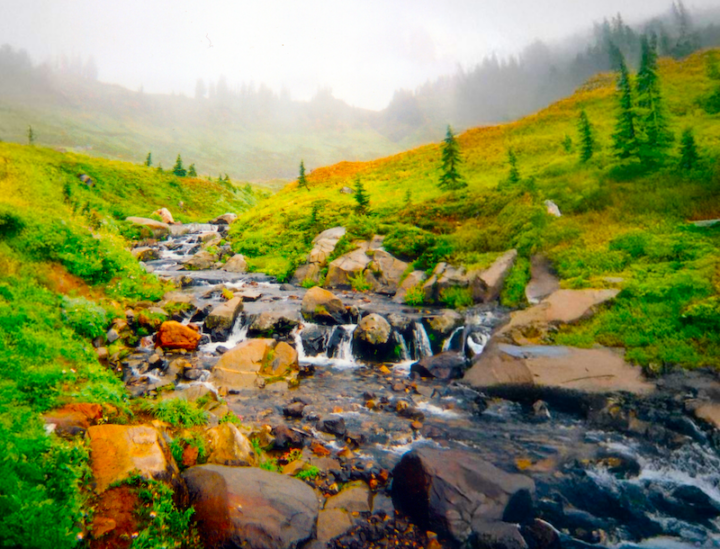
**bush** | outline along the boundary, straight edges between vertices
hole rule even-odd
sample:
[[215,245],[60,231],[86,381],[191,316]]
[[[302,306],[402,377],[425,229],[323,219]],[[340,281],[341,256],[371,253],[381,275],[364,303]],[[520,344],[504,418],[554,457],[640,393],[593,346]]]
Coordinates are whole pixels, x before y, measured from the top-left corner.
[[450,308],[456,309],[460,309],[468,307],[474,304],[471,291],[469,288],[465,288],[455,286],[447,288],[441,290],[439,296],[439,301]]
[[180,399],[167,399],[169,400],[151,401],[146,401],[142,406],[143,409],[150,412],[159,420],[169,423],[174,426],[183,427],[189,427],[199,425],[205,425],[207,422],[207,413],[199,408],[195,403]]
[[519,308],[527,303],[525,292],[526,287],[531,278],[530,265],[530,261],[526,258],[522,257],[518,257],[509,274],[505,281],[500,300],[502,305],[511,308]]
[[409,305],[416,306],[421,306],[424,302],[425,296],[422,285],[418,284],[407,289],[405,296],[403,298],[404,303]]
[[424,254],[437,243],[437,237],[429,232],[410,225],[398,224],[385,236],[383,243],[383,247],[390,253],[400,258],[411,259],[417,258]]
[[21,232],[25,227],[25,222],[14,212],[7,206],[3,205],[0,208],[0,237],[9,238],[14,236]]
[[105,334],[107,326],[109,322],[109,314],[100,306],[96,303],[81,297],[75,298],[62,297],[63,316],[66,323],[70,326],[80,335],[93,339]]

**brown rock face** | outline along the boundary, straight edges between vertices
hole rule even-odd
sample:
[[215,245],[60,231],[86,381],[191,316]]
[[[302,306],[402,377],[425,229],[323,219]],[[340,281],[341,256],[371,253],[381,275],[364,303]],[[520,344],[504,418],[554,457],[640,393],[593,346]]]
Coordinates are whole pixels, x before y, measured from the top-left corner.
[[80,433],[88,429],[90,425],[94,423],[103,416],[103,408],[98,404],[78,403],[76,404],[69,404],[55,410],[49,412],[43,416],[46,424],[51,425],[55,425],[55,432],[59,434],[65,434],[72,435]]
[[217,385],[222,385],[235,388],[250,388],[254,387],[263,364],[269,363],[269,353],[276,347],[276,341],[272,339],[251,339],[243,342],[224,354],[216,364],[212,372],[211,381]]
[[518,255],[516,250],[510,250],[501,256],[487,269],[479,273],[470,273],[468,276],[473,297],[475,302],[488,302],[498,299],[503,288],[505,280],[513,266]]
[[370,244],[363,242],[359,248],[332,261],[329,266],[325,284],[327,288],[340,288],[347,289],[351,288],[351,284],[350,277],[360,276],[372,260],[366,253]]
[[243,273],[247,271],[247,263],[243,255],[239,254],[236,254],[229,259],[221,269],[228,272],[237,273]]
[[256,464],[256,457],[251,444],[247,438],[240,432],[236,426],[231,423],[224,423],[207,431],[206,435],[209,443],[210,453],[209,451],[208,463],[232,466],[252,466]]
[[295,549],[313,536],[318,516],[319,506],[316,495],[308,485],[294,478],[256,468],[239,468],[214,465],[205,465],[188,469],[184,474],[198,525],[206,547],[251,547],[255,549]]
[[146,478],[169,481],[179,473],[177,466],[171,458],[165,441],[155,428],[143,425],[132,426],[108,424],[90,427],[87,431],[91,449],[91,465],[97,493],[102,493],[113,483],[127,479],[136,471]]
[[313,287],[307,291],[302,301],[301,308],[302,315],[306,320],[317,323],[331,325],[345,323],[348,319],[348,315],[346,309],[341,300],[332,293],[319,287]]
[[523,475],[506,473],[471,452],[428,448],[419,448],[405,454],[393,472],[392,496],[395,507],[407,513],[420,524],[436,533],[448,535],[463,544],[481,524],[484,532],[487,524],[501,524],[509,502],[515,497],[530,497],[535,488],[533,480]]
[[294,348],[285,342],[281,342],[276,345],[272,354],[272,360],[270,360],[263,366],[262,373],[273,376],[283,376],[292,371],[296,371],[299,369],[298,354]]
[[157,338],[157,346],[167,349],[178,349],[193,350],[197,349],[201,336],[197,331],[176,321],[165,321],[160,327]]

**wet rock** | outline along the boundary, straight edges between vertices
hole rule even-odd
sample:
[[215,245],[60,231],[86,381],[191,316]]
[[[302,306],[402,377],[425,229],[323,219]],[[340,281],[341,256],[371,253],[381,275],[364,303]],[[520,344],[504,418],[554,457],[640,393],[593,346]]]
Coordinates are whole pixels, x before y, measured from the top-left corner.
[[316,425],[316,429],[320,431],[335,435],[342,438],[346,432],[346,425],[342,416],[333,414],[329,416],[321,418]]
[[306,406],[305,402],[294,402],[287,405],[283,408],[283,413],[286,417],[297,418],[301,418],[303,415],[303,411]]
[[255,388],[262,365],[270,362],[269,355],[276,345],[275,341],[271,339],[251,339],[242,342],[231,350],[223,354],[213,368],[210,380],[218,386],[222,385],[232,388]]
[[349,320],[349,316],[348,312],[340,299],[330,292],[319,287],[313,287],[307,291],[302,301],[301,308],[302,317],[307,320],[318,324],[331,325],[344,324]]
[[332,509],[320,511],[317,524],[317,535],[316,537],[318,542],[327,542],[343,534],[352,528],[353,522],[347,513],[340,509]]
[[426,378],[434,378],[444,380],[456,379],[462,377],[469,364],[463,353],[448,351],[439,354],[424,358],[411,366],[411,373]]
[[299,318],[293,313],[272,312],[266,311],[257,316],[250,325],[248,332],[249,337],[270,337],[277,335],[286,338],[299,323]]
[[255,549],[294,549],[313,537],[319,510],[317,499],[312,489],[303,482],[288,476],[255,468],[237,468],[214,465],[205,465],[188,469],[183,475],[187,484],[198,527],[206,547],[251,547]]
[[362,242],[357,249],[336,259],[329,264],[328,271],[326,276],[325,287],[330,288],[351,289],[352,285],[350,278],[361,277],[372,259],[365,253],[369,248],[368,242]]
[[113,483],[125,480],[133,474],[138,473],[145,478],[168,481],[177,478],[179,471],[171,456],[166,441],[155,428],[144,425],[119,425],[107,424],[88,427],[87,435],[90,442],[91,464],[96,493],[102,493]]
[[135,248],[132,251],[133,256],[140,262],[146,262],[160,259],[159,250],[156,248],[143,246]]
[[195,381],[201,378],[203,374],[203,370],[196,368],[189,368],[183,371],[183,376],[185,380],[191,381]]
[[353,334],[353,344],[354,354],[361,359],[381,362],[395,358],[395,346],[394,341],[391,337],[392,333],[392,328],[385,318],[374,313],[363,317]]
[[156,341],[157,346],[166,349],[184,349],[189,351],[196,350],[201,337],[200,333],[192,328],[175,321],[166,321],[161,324]]
[[397,313],[391,313],[387,316],[387,320],[394,330],[404,336],[408,336],[411,335],[413,326],[413,319],[407,316]]
[[243,255],[239,254],[235,254],[226,262],[222,268],[223,271],[234,273],[245,273],[247,270],[247,263]]
[[280,342],[275,346],[267,360],[261,369],[261,373],[267,375],[275,377],[284,376],[291,372],[299,370],[298,356],[297,351],[291,346],[284,342]]
[[275,426],[273,429],[274,441],[273,445],[277,450],[285,450],[289,448],[299,448],[303,446],[306,438],[304,434],[283,424]]
[[487,270],[468,274],[469,283],[473,299],[476,303],[481,302],[486,303],[498,299],[503,288],[505,280],[513,266],[517,257],[517,250],[510,250],[498,258]]
[[198,252],[185,261],[184,264],[186,270],[207,270],[212,268],[216,261],[216,256],[204,250]]
[[238,316],[243,309],[242,299],[239,297],[233,297],[232,299],[213,308],[205,320],[205,328],[209,330],[214,341],[226,341],[235,323]]
[[527,544],[521,533],[518,525],[495,521],[489,522],[480,519],[472,520],[471,531],[467,544],[468,547],[480,549],[529,549]]
[[371,495],[367,485],[363,482],[355,482],[354,484],[346,488],[338,494],[327,499],[325,506],[325,510],[340,509],[352,513],[370,512],[370,499]]
[[534,491],[534,482],[526,476],[506,473],[470,452],[458,450],[441,450],[429,448],[417,448],[405,454],[393,471],[392,497],[396,507],[410,516],[419,524],[437,533],[450,536],[458,543],[466,542],[474,529],[478,533],[478,524],[501,523],[506,508],[513,495],[522,490]]
[[540,519],[534,519],[530,524],[524,524],[521,528],[521,533],[531,549],[562,549],[558,532],[555,528],[546,522]]
[[308,356],[317,356],[324,352],[326,348],[329,335],[329,331],[333,328],[327,328],[322,326],[312,325],[304,327],[301,333],[301,338],[305,354]]
[[146,218],[136,217],[127,217],[126,221],[136,225],[145,227],[151,230],[155,238],[162,239],[170,234],[170,226],[166,223],[161,222]]
[[227,422],[210,429],[206,433],[206,438],[208,442],[208,463],[221,465],[236,466],[251,466],[256,465],[256,457],[250,442],[238,429],[234,424]]
[[464,317],[458,312],[451,310],[445,310],[439,315],[423,318],[423,323],[430,339],[434,351],[439,352],[442,348],[443,341],[451,336],[453,332],[464,324]]

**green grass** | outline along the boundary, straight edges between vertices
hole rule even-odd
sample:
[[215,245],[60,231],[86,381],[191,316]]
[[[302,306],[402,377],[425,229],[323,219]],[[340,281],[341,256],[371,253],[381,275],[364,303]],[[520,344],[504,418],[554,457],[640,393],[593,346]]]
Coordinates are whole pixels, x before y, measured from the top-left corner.
[[177,398],[157,401],[147,401],[143,403],[142,408],[151,413],[159,420],[170,424],[175,427],[188,427],[204,425],[207,423],[208,413],[200,409],[196,403]]

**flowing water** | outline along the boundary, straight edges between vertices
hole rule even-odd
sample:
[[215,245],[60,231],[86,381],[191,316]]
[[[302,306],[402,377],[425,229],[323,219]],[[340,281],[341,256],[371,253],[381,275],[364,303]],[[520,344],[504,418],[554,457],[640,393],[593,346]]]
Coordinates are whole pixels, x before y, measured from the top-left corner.
[[[226,398],[228,406],[250,425],[285,423],[309,427],[312,434],[336,450],[341,445],[334,436],[312,430],[313,419],[334,412],[344,417],[355,458],[390,469],[406,451],[421,445],[468,449],[506,471],[527,473],[536,481],[538,508],[556,528],[606,546],[655,548],[696,547],[720,547],[720,458],[711,438],[695,425],[695,435],[668,442],[600,427],[581,414],[564,413],[551,404],[549,413],[539,413],[527,404],[488,398],[457,382],[413,381],[410,377],[410,364],[433,353],[433,344],[421,320],[427,313],[402,306],[384,297],[338,292],[345,304],[357,306],[360,312],[397,313],[410,319],[411,329],[395,335],[401,358],[383,374],[377,365],[363,363],[354,357],[352,344],[355,325],[323,327],[304,322],[290,335],[302,365],[314,367],[314,374],[302,377],[298,387],[290,389],[285,383],[270,384],[264,389],[232,391]],[[199,305],[220,303],[218,283],[239,292],[252,290],[262,295],[255,301],[247,301],[226,342],[205,340],[193,357],[210,369],[224,346],[228,350],[247,338],[249,324],[262,311],[298,312],[304,288],[278,284],[261,274],[233,274],[220,271],[181,271],[182,261],[198,250],[203,238],[218,229],[213,225],[196,225],[160,244],[161,258],[147,266],[161,277],[184,278],[185,292],[191,293]],[[494,328],[504,319],[505,312],[496,308],[477,308],[466,313],[464,325],[454,330],[436,349],[459,351],[471,356],[482,353]],[[295,397],[308,402],[303,420],[286,420],[281,408]],[[322,335],[312,350],[302,334],[309,330]],[[196,382],[176,384],[176,391],[207,382],[207,374]],[[130,370],[129,381],[149,374]]]

